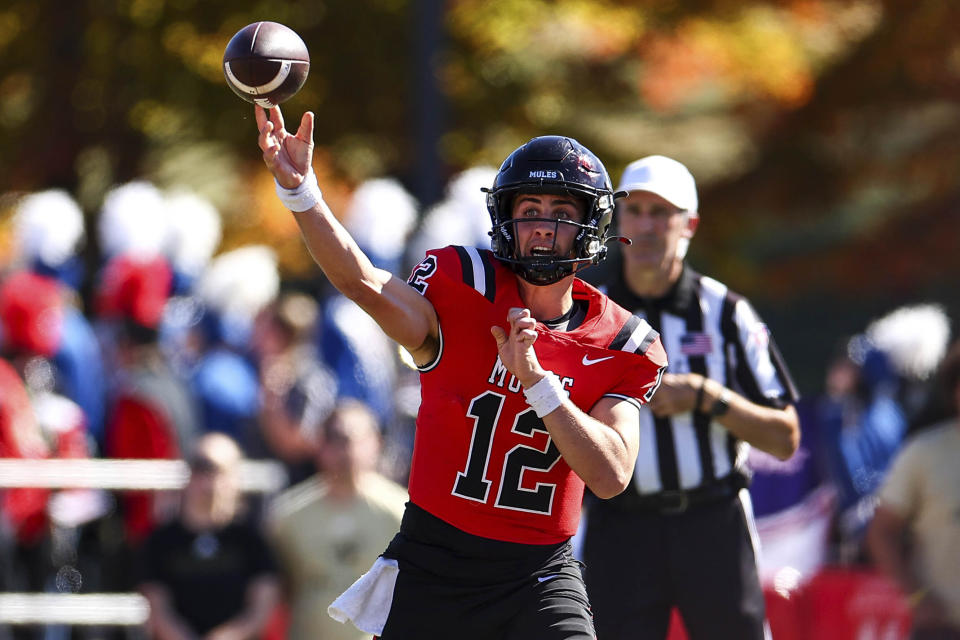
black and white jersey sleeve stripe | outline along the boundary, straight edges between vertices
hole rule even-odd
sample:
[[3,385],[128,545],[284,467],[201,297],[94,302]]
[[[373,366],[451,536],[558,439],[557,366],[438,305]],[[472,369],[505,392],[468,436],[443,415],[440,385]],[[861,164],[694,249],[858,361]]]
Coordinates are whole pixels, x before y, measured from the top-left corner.
[[489,251],[480,250],[475,247],[454,246],[460,259],[463,278],[464,283],[470,286],[492,303],[496,296],[495,273]]
[[644,406],[636,399],[636,398],[622,394],[614,393],[609,393],[604,395],[604,397],[611,397],[626,401],[634,406],[639,410]]
[[643,319],[634,314],[624,325],[607,348],[614,350],[620,350],[640,354],[644,353],[657,338],[659,334]]

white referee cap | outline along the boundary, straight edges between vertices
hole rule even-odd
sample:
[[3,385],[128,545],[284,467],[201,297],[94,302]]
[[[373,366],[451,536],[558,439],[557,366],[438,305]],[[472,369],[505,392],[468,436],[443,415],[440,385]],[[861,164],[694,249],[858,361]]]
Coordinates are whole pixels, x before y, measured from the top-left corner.
[[653,193],[663,198],[681,210],[696,213],[698,209],[698,198],[694,177],[683,163],[661,155],[651,155],[628,164],[622,175],[617,191],[645,191]]

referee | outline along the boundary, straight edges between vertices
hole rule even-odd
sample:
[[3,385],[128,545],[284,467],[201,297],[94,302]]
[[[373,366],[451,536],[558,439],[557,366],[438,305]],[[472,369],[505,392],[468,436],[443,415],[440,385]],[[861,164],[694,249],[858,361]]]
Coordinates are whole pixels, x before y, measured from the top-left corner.
[[663,156],[648,156],[628,165],[618,190],[628,191],[617,212],[620,233],[633,241],[600,267],[586,271],[586,279],[599,286],[617,303],[645,318],[660,334],[670,363],[658,391],[639,417],[640,449],[631,486],[614,499],[590,501],[583,544],[587,588],[594,608],[597,636],[600,640],[665,639],[673,606],[678,608],[691,640],[746,640],[770,638],[756,562],[756,539],[747,486],[746,456],[750,444],[783,460],[796,451],[800,435],[795,409],[796,389],[771,337],[749,302],[716,280],[697,273],[684,263],[684,255],[699,223],[696,181],[684,165]]

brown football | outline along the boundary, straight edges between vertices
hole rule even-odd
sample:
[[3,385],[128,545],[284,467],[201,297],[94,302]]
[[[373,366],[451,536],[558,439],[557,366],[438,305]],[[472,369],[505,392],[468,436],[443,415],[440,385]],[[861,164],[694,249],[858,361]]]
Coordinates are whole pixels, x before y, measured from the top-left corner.
[[223,58],[223,67],[226,80],[231,89],[243,99],[266,108],[275,106],[289,99],[301,89],[308,75],[310,60],[306,45],[297,33],[283,24],[267,21],[262,21],[248,25],[236,33],[228,43]]

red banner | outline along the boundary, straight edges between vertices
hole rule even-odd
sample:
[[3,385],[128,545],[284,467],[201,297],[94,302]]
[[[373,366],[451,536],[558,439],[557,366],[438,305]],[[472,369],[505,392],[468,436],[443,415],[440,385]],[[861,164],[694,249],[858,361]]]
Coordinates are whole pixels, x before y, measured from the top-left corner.
[[[910,611],[902,593],[891,580],[875,572],[831,568],[822,570],[790,592],[778,592],[769,586],[765,590],[768,617],[773,640],[908,640],[910,624]],[[678,613],[674,611],[668,640],[688,640]]]

